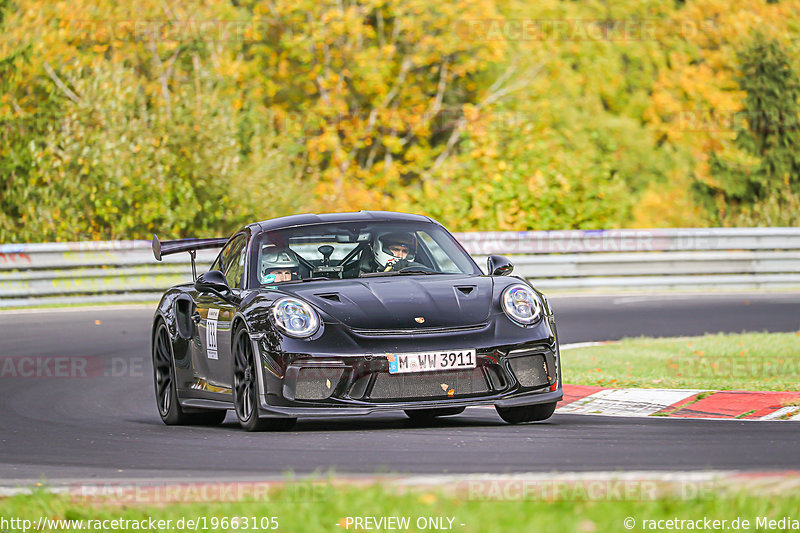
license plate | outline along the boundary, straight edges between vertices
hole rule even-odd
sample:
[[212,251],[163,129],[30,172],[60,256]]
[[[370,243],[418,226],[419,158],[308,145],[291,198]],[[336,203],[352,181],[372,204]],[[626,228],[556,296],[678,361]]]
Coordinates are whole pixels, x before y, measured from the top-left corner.
[[476,349],[464,349],[462,350],[447,350],[430,352],[387,354],[390,374],[409,373],[432,371],[438,371],[454,369],[467,369],[476,368]]

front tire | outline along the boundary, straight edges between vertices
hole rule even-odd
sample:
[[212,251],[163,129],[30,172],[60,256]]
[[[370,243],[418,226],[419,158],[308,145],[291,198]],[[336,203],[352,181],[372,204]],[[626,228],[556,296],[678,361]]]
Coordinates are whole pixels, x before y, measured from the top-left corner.
[[451,407],[449,408],[434,408],[410,410],[405,410],[404,412],[412,422],[419,423],[424,423],[433,421],[435,418],[445,416],[452,416],[464,413],[465,407]]
[[181,407],[178,399],[173,359],[172,346],[166,325],[163,321],[159,321],[153,343],[153,371],[155,392],[158,412],[163,422],[167,425],[219,425],[225,420],[226,410],[186,413]]
[[510,424],[517,424],[526,422],[541,421],[545,420],[551,417],[555,410],[557,402],[506,408],[495,406],[498,414],[504,421]]
[[232,350],[233,394],[233,400],[236,414],[241,426],[247,431],[288,430],[292,428],[296,422],[296,418],[261,418],[259,408],[257,369],[256,368],[251,339],[245,327],[241,325],[236,331]]

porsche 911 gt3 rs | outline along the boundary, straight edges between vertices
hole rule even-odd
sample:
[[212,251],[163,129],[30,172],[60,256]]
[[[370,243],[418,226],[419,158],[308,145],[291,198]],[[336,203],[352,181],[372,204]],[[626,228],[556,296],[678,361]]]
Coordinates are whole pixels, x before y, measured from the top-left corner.
[[467,406],[492,405],[506,422],[517,423],[549,419],[562,396],[560,358],[554,316],[546,298],[522,278],[510,276],[513,267],[508,258],[489,256],[486,275],[444,226],[427,217],[400,213],[363,211],[356,213],[294,215],[246,225],[229,238],[160,241],[154,236],[152,249],[157,260],[168,254],[190,252],[193,262],[197,249],[222,248],[209,270],[188,283],[167,289],[157,307],[152,328],[153,373],[158,412],[166,424],[219,424],[232,409],[243,428],[251,431],[290,428],[298,417],[357,415],[399,409],[418,422],[461,413]]

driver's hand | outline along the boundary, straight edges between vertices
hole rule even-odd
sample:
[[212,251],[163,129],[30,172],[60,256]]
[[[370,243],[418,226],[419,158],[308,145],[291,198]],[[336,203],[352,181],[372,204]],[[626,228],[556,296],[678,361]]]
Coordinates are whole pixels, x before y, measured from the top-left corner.
[[400,258],[394,257],[391,258],[387,260],[387,264],[383,271],[386,272],[394,270],[396,270],[400,260]]
[[383,271],[398,271],[409,266],[410,264],[408,260],[404,259],[396,258],[396,257],[389,260],[386,269]]

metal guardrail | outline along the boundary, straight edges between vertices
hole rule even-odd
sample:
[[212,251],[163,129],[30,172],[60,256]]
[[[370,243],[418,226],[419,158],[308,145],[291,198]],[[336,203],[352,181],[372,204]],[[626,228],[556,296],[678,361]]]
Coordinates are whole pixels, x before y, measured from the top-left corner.
[[[166,287],[191,281],[191,263],[188,253],[164,257],[162,263],[154,260],[151,241],[97,241],[92,242],[17,244],[0,245],[0,307],[20,307],[36,305],[105,302],[156,301]],[[198,270],[207,269],[218,253],[214,249],[197,252]]]
[[543,290],[563,289],[578,290],[605,289],[626,290],[695,289],[751,289],[800,287],[800,227],[778,228],[732,228],[550,231],[546,232],[492,232],[464,233],[455,235],[473,256],[481,261],[488,254],[508,255],[515,264],[515,273],[528,279]]
[[[468,251],[483,265],[488,254],[509,255],[515,265],[515,273],[529,279],[540,289],[610,289],[619,290],[739,288],[743,289],[800,287],[800,228],[713,228],[707,229],[601,230],[459,233],[455,235]],[[69,243],[12,244],[0,245],[0,307],[123,301],[154,301],[166,287],[192,280],[188,253],[165,257],[162,263],[155,262],[149,240]],[[216,250],[198,251],[198,269],[207,269],[216,255]]]

